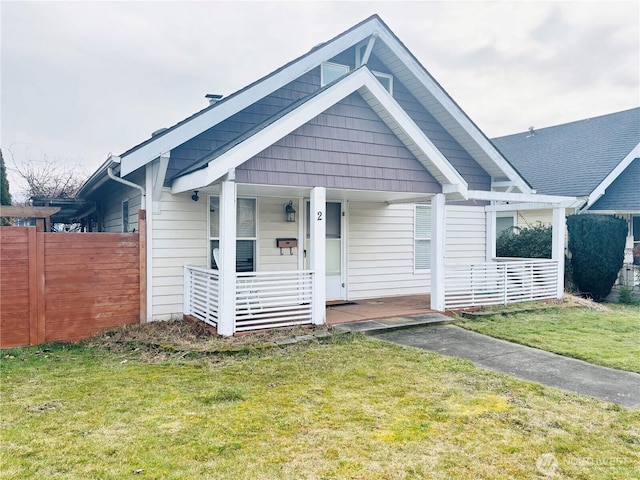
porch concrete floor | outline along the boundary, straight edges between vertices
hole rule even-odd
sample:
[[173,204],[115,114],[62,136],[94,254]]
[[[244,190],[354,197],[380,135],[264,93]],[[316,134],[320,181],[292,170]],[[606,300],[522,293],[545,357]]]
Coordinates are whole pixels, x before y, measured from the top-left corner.
[[349,304],[335,305],[327,304],[326,313],[327,324],[331,326],[340,324],[370,320],[428,314],[433,312],[430,308],[430,295],[410,295],[406,296],[387,297],[356,300]]

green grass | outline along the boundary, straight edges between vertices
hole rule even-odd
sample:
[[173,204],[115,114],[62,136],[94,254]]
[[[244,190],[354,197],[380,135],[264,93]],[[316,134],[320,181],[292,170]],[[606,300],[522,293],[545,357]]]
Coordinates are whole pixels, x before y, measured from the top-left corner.
[[640,373],[640,306],[618,305],[610,305],[610,311],[598,311],[593,309],[561,306],[555,308],[509,315],[499,314],[459,322],[460,326],[488,335],[584,360],[591,363]]
[[430,478],[519,479],[542,478],[535,462],[545,468],[557,461],[554,478],[640,479],[640,412],[525,382],[474,367],[470,362],[449,358],[356,335],[349,335],[321,341],[221,357],[213,355],[190,360],[149,360],[140,346],[110,350],[94,344],[60,345],[2,351],[0,416],[1,478],[102,479],[131,478],[158,479],[417,479]]

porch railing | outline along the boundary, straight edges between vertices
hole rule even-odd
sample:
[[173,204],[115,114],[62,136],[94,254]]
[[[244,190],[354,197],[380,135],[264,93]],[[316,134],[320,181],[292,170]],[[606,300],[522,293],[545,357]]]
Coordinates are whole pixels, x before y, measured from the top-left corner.
[[450,309],[489,305],[504,304],[527,301],[555,298],[557,294],[557,286],[558,264],[557,260],[539,259],[516,260],[499,258],[495,262],[466,265],[448,265],[445,270],[445,308]]
[[184,300],[183,310],[184,314],[192,316],[212,326],[217,327],[219,311],[219,272],[216,270],[187,265],[184,271]]
[[237,273],[236,294],[236,332],[244,331],[313,323],[311,306],[313,282],[313,271],[281,271],[279,272],[253,272]]

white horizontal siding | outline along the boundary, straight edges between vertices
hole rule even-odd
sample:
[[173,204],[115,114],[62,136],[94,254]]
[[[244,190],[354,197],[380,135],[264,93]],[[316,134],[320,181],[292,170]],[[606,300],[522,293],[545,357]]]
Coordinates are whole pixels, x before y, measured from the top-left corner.
[[548,209],[546,210],[525,210],[518,212],[517,221],[517,226],[520,228],[527,228],[535,226],[551,226],[553,219],[553,210]]
[[445,245],[446,257],[445,264],[466,264],[484,262],[486,258],[486,224],[484,207],[476,206],[468,206],[446,205],[446,247]]
[[400,204],[390,205],[379,203],[350,202],[348,208],[348,297],[354,300],[365,298],[417,294],[428,294],[430,286],[430,276],[428,272],[414,273],[413,262],[414,204]]
[[[103,214],[102,219],[105,232],[122,232],[122,203],[127,200],[129,201],[128,212],[129,210],[129,231],[138,231],[138,213],[141,206],[141,194],[139,190],[113,181],[109,182],[110,193],[103,205]],[[126,179],[141,185],[143,184],[143,174],[137,172]]]
[[[262,271],[274,271],[297,270],[298,264],[298,248],[292,248],[292,256],[288,248],[282,250],[282,256],[280,249],[276,245],[276,238],[298,238],[298,226],[302,218],[301,212],[296,212],[296,222],[286,222],[284,212],[285,206],[290,200],[294,200],[294,208],[298,209],[297,199],[283,198],[259,197],[258,202],[258,213],[257,270]],[[298,239],[298,245],[302,248],[302,241]]]
[[152,229],[152,265],[153,285],[152,290],[153,318],[159,320],[181,318],[183,308],[183,285],[184,265],[190,264],[206,266],[208,252],[207,219],[208,211],[206,197],[197,202],[191,201],[190,194],[178,195],[171,195],[168,190],[163,190],[161,198],[161,206],[160,213],[153,213]]

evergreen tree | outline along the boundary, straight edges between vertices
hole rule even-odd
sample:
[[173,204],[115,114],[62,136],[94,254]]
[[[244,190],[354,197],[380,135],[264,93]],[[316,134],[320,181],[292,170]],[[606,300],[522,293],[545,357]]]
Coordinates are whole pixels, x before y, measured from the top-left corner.
[[[12,201],[11,196],[9,190],[9,184],[8,179],[6,173],[6,169],[1,149],[0,151],[0,205],[11,205]],[[11,225],[10,218],[0,217],[0,226],[4,226]]]
[[0,205],[11,205],[12,200],[10,195],[8,178],[7,178],[5,165],[1,149],[0,152]]

